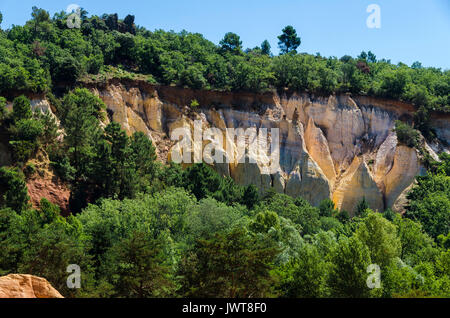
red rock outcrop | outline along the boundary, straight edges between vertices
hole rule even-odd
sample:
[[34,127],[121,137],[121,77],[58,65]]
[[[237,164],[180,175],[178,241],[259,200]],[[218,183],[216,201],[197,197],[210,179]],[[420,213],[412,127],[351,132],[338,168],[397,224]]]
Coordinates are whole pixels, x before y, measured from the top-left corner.
[[56,178],[51,179],[36,177],[27,180],[28,191],[32,205],[36,208],[39,207],[40,202],[43,197],[52,203],[57,205],[60,207],[62,214],[66,214],[69,210],[69,205],[70,191],[66,185],[56,179]]
[[64,298],[56,289],[54,289],[51,285],[46,279],[30,275],[16,274],[11,274],[6,276],[0,277],[0,298]]

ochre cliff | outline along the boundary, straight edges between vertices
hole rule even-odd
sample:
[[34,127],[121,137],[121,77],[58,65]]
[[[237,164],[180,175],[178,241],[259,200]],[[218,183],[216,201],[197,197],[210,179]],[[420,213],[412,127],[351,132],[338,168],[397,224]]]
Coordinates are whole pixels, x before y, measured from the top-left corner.
[[30,275],[16,274],[11,274],[6,276],[0,277],[0,298],[64,298],[56,289],[54,289],[51,285],[46,279]]
[[[325,97],[285,92],[257,94],[210,91],[198,91],[177,87],[152,85],[142,81],[124,80],[112,80],[99,84],[89,84],[88,88],[105,102],[109,119],[120,123],[129,135],[138,130],[148,135],[156,145],[159,159],[163,161],[171,160],[171,150],[181,146],[170,138],[174,129],[182,127],[193,129],[195,121],[200,121],[202,128],[215,127],[223,131],[227,128],[278,128],[280,140],[279,169],[267,175],[264,166],[268,159],[259,152],[248,151],[245,163],[223,163],[214,165],[217,171],[226,176],[230,176],[240,184],[256,184],[262,193],[272,187],[279,192],[294,196],[302,196],[316,206],[325,198],[332,198],[337,207],[352,213],[360,200],[364,197],[373,209],[380,211],[390,208],[401,210],[405,201],[405,192],[413,183],[416,175],[424,173],[418,151],[399,144],[393,128],[397,119],[412,122],[414,106],[403,102],[359,96],[342,95]],[[444,114],[433,121],[439,141],[424,147],[437,159],[436,152],[449,150],[445,147],[450,143],[450,118]],[[46,108],[45,101],[35,101],[36,107]],[[199,107],[190,107],[192,100],[198,101]],[[207,147],[210,142],[203,140],[202,147]],[[224,139],[222,145],[228,145]]]

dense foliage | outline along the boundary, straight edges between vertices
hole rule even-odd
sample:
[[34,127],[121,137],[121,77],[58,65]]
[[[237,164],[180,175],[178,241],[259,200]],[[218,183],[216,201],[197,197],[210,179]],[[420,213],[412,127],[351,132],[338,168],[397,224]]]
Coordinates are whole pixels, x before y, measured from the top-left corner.
[[[0,273],[25,272],[45,277],[66,296],[119,297],[155,297],[178,296],[204,297],[353,297],[450,296],[450,281],[448,227],[431,227],[427,220],[424,228],[421,223],[396,215],[391,222],[382,215],[368,210],[365,217],[356,217],[343,223],[334,216],[321,216],[320,208],[314,208],[300,198],[295,199],[279,194],[272,194],[259,200],[252,210],[237,203],[228,205],[210,197],[198,199],[185,188],[169,186],[171,182],[164,176],[159,180],[168,184],[156,192],[138,195],[133,199],[103,199],[87,207],[79,215],[62,218],[57,207],[44,200],[38,210],[5,208],[0,211],[1,224],[0,233]],[[79,264],[83,270],[82,288],[78,290],[67,289],[65,271],[68,264]],[[367,288],[367,267],[373,263],[381,266],[381,289]],[[429,214],[420,210],[415,213],[420,218],[427,218]],[[181,170],[177,170],[182,181],[189,183]],[[442,218],[449,220],[448,210],[442,210]],[[441,232],[437,242],[430,236]],[[415,190],[420,191],[421,184]]]
[[429,112],[433,110],[450,111],[450,71],[423,67],[418,61],[409,67],[402,63],[395,65],[384,59],[379,60],[372,52],[363,52],[357,57],[344,56],[340,58],[296,53],[302,41],[292,26],[285,27],[278,38],[281,55],[272,57],[267,39],[258,47],[244,50],[238,34],[228,32],[218,46],[207,40],[200,34],[183,31],[179,33],[156,30],[152,32],[134,24],[134,16],[128,15],[121,21],[116,14],[89,17],[86,11],[81,10],[81,28],[69,28],[67,23],[68,15],[62,11],[51,18],[45,10],[34,7],[31,19],[23,26],[15,25],[7,30],[0,31],[0,95],[14,91],[44,92],[56,88],[74,84],[80,80],[100,80],[109,76],[142,77],[153,83],[174,84],[199,89],[240,90],[259,92],[271,89],[288,89],[323,94],[348,92],[403,100],[414,103],[419,111],[415,125],[428,136],[433,137],[428,127]]
[[[28,98],[23,95],[14,98],[11,112],[6,109],[6,99],[0,98],[0,142],[6,142],[14,157],[13,167],[0,167],[0,275],[11,273],[28,273],[44,277],[66,297],[314,297],[450,297],[450,156],[443,154],[440,162],[434,162],[427,176],[421,177],[410,193],[406,215],[402,217],[389,210],[383,214],[373,213],[363,197],[351,219],[348,212],[337,210],[330,199],[314,207],[300,197],[294,198],[271,191],[262,196],[254,186],[239,186],[229,178],[223,178],[206,164],[196,164],[184,169],[175,164],[164,166],[156,161],[155,147],[145,134],[139,133],[127,136],[117,123],[107,121],[104,103],[87,89],[73,88],[56,98],[50,91],[53,86],[74,83],[84,75],[107,71],[110,65],[149,76],[149,80],[198,88],[239,89],[260,91],[274,87],[327,93],[345,91],[411,100],[424,110],[448,108],[449,72],[415,65],[411,68],[379,60],[370,52],[357,58],[324,58],[294,52],[301,43],[294,29],[287,27],[279,41],[287,53],[273,58],[267,40],[261,47],[243,52],[239,35],[228,33],[218,47],[198,34],[150,31],[134,26],[134,17],[128,16],[122,21],[115,15],[88,18],[83,10],[81,29],[68,29],[63,12],[50,19],[46,11],[33,8],[33,18],[24,26],[16,26],[0,33],[0,91],[8,95],[13,90],[46,92],[59,121],[51,113],[33,112]],[[69,186],[71,194],[69,215],[63,218],[58,207],[43,198],[38,208],[30,207],[25,177],[36,172],[29,160],[37,156],[49,158],[51,169]],[[81,289],[69,289],[66,283],[68,264],[78,264],[82,271]],[[415,146],[417,131],[399,122],[396,128],[401,142]],[[376,263],[381,269],[381,287],[368,289],[368,267]]]
[[[45,277],[66,296],[73,297],[401,297],[419,296],[450,297],[450,203],[450,156],[444,154],[427,176],[418,178],[418,183],[411,192],[405,218],[387,210],[384,214],[373,213],[363,197],[352,219],[345,211],[338,211],[331,200],[324,200],[317,209],[300,197],[294,198],[270,191],[261,198],[255,186],[241,187],[230,179],[221,177],[211,168],[203,164],[195,164],[184,170],[178,165],[163,166],[157,163],[153,145],[147,137],[138,133],[128,137],[115,122],[101,129],[100,122],[104,108],[102,102],[87,90],[77,89],[62,98],[59,113],[66,137],[52,144],[38,143],[38,148],[47,149],[54,159],[55,170],[70,184],[72,195],[71,215],[62,218],[58,207],[43,199],[38,209],[31,209],[21,164],[16,167],[1,167],[0,175],[0,275],[17,272],[28,273]],[[37,121],[44,127],[47,121],[29,111],[29,102],[24,96],[15,100],[15,110],[4,116],[14,125],[15,114]],[[82,270],[82,289],[69,289],[66,284],[68,264],[78,264]],[[376,263],[381,271],[381,288],[368,289],[368,267]],[[45,127],[39,136],[49,133]]]

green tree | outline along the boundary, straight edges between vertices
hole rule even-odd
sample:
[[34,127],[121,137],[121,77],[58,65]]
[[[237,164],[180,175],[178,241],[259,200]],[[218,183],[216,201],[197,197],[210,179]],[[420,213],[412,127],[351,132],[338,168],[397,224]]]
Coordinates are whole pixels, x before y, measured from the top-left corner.
[[271,274],[274,259],[278,252],[276,248],[248,235],[243,229],[236,229],[227,233],[219,233],[209,240],[200,240],[192,252],[188,253],[182,260],[180,273],[182,277],[183,295],[190,297],[218,297],[241,298],[266,297],[272,295],[272,287],[274,283],[274,279]]
[[406,208],[405,216],[413,220],[418,221],[422,224],[424,229],[431,237],[435,238],[442,234],[446,236],[450,231],[450,176],[445,173],[445,157],[443,157],[444,161],[437,169],[438,171],[436,174],[431,172],[427,176],[417,177],[417,184],[410,192],[407,197],[409,202]]
[[75,91],[66,95],[63,100],[63,112],[61,115],[61,121],[66,133],[64,141],[68,149],[71,160],[71,164],[76,168],[78,177],[86,175],[90,158],[94,156],[93,150],[96,141],[99,137],[100,132],[99,127],[99,120],[101,117],[101,110],[105,108],[104,103],[99,98],[95,96],[86,89],[76,89]]
[[384,297],[406,297],[414,291],[417,291],[421,284],[422,283],[419,275],[409,266],[399,259],[397,259],[390,263],[387,267],[383,269],[382,274],[382,291]]
[[401,255],[401,247],[402,249],[401,241],[397,236],[397,227],[386,219],[381,215],[370,211],[368,215],[359,226],[355,233],[355,236],[368,247],[372,262],[382,267],[388,265],[391,260]]
[[431,193],[425,197],[422,201],[411,201],[406,216],[423,223],[425,229],[430,236],[435,237],[439,236],[440,234],[447,235],[450,230],[450,223],[449,219],[450,207],[450,200],[448,196],[440,193]]
[[421,224],[406,218],[396,217],[394,223],[397,227],[397,234],[401,242],[401,252],[400,259],[407,261],[411,264],[416,264],[423,260],[420,259],[425,250],[433,248],[433,241],[427,234],[423,232],[423,228]]
[[370,208],[367,202],[365,197],[363,197],[363,198],[358,204],[355,209],[354,215],[359,217],[363,217],[367,215],[367,210],[370,209]]
[[249,230],[250,230],[260,237],[264,237],[273,241],[273,244],[277,245],[280,249],[280,253],[276,258],[274,263],[278,266],[283,266],[298,257],[300,249],[303,245],[304,241],[300,234],[298,227],[290,220],[283,217],[279,217],[276,213],[268,210],[266,210],[258,213],[248,225]]
[[330,217],[336,214],[337,214],[338,211],[335,210],[335,206],[334,202],[330,199],[326,199],[321,202],[319,206],[319,212],[321,217]]
[[43,9],[38,8],[34,5],[32,8],[32,20],[28,22],[31,25],[34,36],[35,37],[46,38],[52,27],[52,25],[50,19],[49,13]]
[[97,205],[91,204],[76,217],[81,221],[89,248],[89,253],[95,256],[95,261],[98,266],[104,261],[105,253],[113,246],[117,244],[124,239],[129,237],[133,231],[149,233],[156,239],[168,231],[172,237],[179,242],[186,238],[186,219],[187,211],[191,210],[195,203],[195,199],[183,189],[177,188],[170,188],[151,195],[140,195],[134,199],[125,199],[121,201],[110,199],[104,199],[99,201]]
[[300,46],[301,42],[301,38],[297,36],[297,32],[296,31],[291,25],[285,27],[282,31],[283,33],[279,36],[278,37],[279,41],[278,44],[282,54],[290,53],[291,52],[296,53],[296,49]]
[[191,88],[197,89],[201,89],[205,87],[207,83],[205,78],[204,77],[204,68],[201,64],[197,64],[189,66],[184,70],[181,72],[180,77],[181,84],[185,85]]
[[212,197],[221,202],[223,202],[229,205],[232,205],[243,201],[243,187],[237,185],[234,180],[230,177],[226,177],[222,178],[219,175],[220,179],[220,184],[218,189],[213,193]]
[[251,55],[248,60],[241,57],[235,57],[237,61],[232,64],[236,64],[230,77],[232,89],[237,90],[243,90],[257,92],[268,90],[273,79],[273,72],[269,69],[270,59],[267,55]]
[[117,296],[131,298],[144,298],[165,297],[171,294],[175,286],[170,275],[170,266],[165,263],[165,256],[163,252],[163,243],[159,240],[152,239],[147,233],[139,232],[133,232],[129,238],[124,239],[119,243],[113,247],[110,253],[111,260],[109,263],[112,267],[110,270],[112,284]]
[[280,216],[290,220],[297,225],[297,229],[303,234],[313,234],[320,230],[319,212],[317,208],[312,207],[307,201],[301,198],[294,199],[286,195],[274,193],[274,194],[267,198],[255,207],[255,212],[267,210],[275,212]]
[[189,235],[193,240],[193,242],[198,239],[208,239],[216,233],[230,229],[240,224],[242,216],[240,212],[237,208],[231,207],[217,201],[211,198],[205,198],[196,205],[190,208],[191,212],[186,218],[186,229]]
[[292,273],[287,281],[282,284],[286,294],[285,296],[293,298],[319,298],[328,296],[327,285],[327,280],[329,263],[327,264],[315,246],[307,244],[301,248],[298,258],[292,261]]
[[104,14],[103,18],[105,21],[107,27],[111,30],[118,30],[118,24],[119,26],[118,19],[118,14],[116,13],[113,14],[105,15]]
[[261,45],[261,53],[267,55],[271,56],[271,47],[270,43],[266,40],[264,40]]
[[13,119],[14,121],[10,126],[8,130],[11,137],[9,142],[12,147],[14,159],[20,164],[24,164],[35,152],[39,146],[38,139],[42,134],[44,130],[44,128],[41,122],[32,118],[32,113],[29,100],[26,97],[23,96],[16,98],[13,107]]
[[368,50],[367,57],[367,61],[370,63],[375,63],[377,62],[377,58],[376,56],[373,52],[369,51]]
[[114,32],[115,40],[118,44],[114,55],[116,62],[120,62],[126,60],[133,60],[136,58],[134,54],[136,45],[135,38],[132,34],[128,33],[123,34],[123,33]]
[[23,95],[16,97],[13,101],[13,119],[16,121],[23,119],[31,119],[33,115],[31,108],[31,105],[29,99]]
[[337,215],[336,217],[341,223],[345,223],[349,221],[350,219],[350,215],[346,210],[341,210]]
[[11,273],[18,273],[20,265],[22,264],[23,254],[29,247],[31,241],[42,226],[42,221],[37,211],[30,209],[25,209],[17,213],[9,207],[5,209],[0,210],[0,218],[1,222],[0,229],[0,274],[3,275]]
[[101,133],[99,121],[102,116],[102,110],[106,107],[102,101],[86,89],[76,89],[72,92],[64,96],[63,103],[63,108],[60,117],[61,121],[66,133],[64,140],[64,146],[66,150],[66,155],[69,159],[70,166],[74,168],[74,172],[71,196],[70,202],[72,210],[77,212],[86,206],[88,194],[94,190],[90,183],[92,182],[92,174],[94,170],[94,158],[98,155],[96,152],[96,146],[101,139]]
[[221,177],[210,167],[203,163],[199,164],[195,164],[188,168],[185,172],[185,178],[186,188],[194,194],[198,200],[200,200],[208,196],[212,196],[219,188],[221,184]]
[[131,34],[135,35],[136,33],[136,27],[134,23],[135,17],[134,15],[127,15],[124,19],[123,23],[124,23],[126,27],[125,26],[125,31],[130,33]]
[[400,121],[396,121],[394,131],[396,132],[399,142],[411,148],[417,148],[419,145],[420,140],[420,136],[419,132],[407,124]]
[[44,198],[42,198],[39,205],[39,212],[42,219],[45,224],[49,224],[56,220],[57,218],[60,214],[60,207],[57,205],[51,203],[51,202]]
[[11,208],[19,213],[25,209],[29,207],[29,202],[28,189],[25,182],[23,174],[17,169],[4,167],[0,167],[0,207],[3,208],[7,207]]
[[133,163],[129,158],[129,139],[118,123],[112,122],[106,126],[105,130],[100,142],[96,145],[93,176],[95,183],[100,187],[97,197],[109,197],[122,199],[126,197],[133,197],[136,193],[136,181],[135,168]]
[[60,136],[60,133],[56,117],[48,110],[44,112],[36,112],[36,118],[41,124],[43,128],[42,134],[40,136],[40,140],[41,144],[47,148],[51,145],[56,145],[57,141]]
[[183,187],[185,183],[183,178],[184,172],[181,166],[182,165],[171,162],[168,166],[158,172],[158,177],[165,186],[172,187],[177,187],[181,188]]
[[253,185],[249,185],[245,187],[244,192],[242,198],[242,202],[249,210],[252,209],[259,200],[260,197],[259,194],[257,187]]
[[393,98],[399,98],[403,94],[407,84],[409,80],[410,81],[408,72],[406,68],[401,68],[397,69],[387,69],[383,71],[381,75],[382,79],[381,80],[381,92],[384,97]]
[[140,132],[134,132],[130,139],[130,156],[134,164],[137,173],[140,178],[139,183],[141,190],[147,186],[147,182],[150,182],[155,176],[157,168],[155,162],[157,158],[156,154],[156,150],[151,140],[144,133]]
[[358,59],[360,59],[367,60],[368,54],[364,51],[362,51],[360,55],[359,54]]
[[228,52],[236,54],[240,54],[242,47],[242,42],[237,34],[230,32],[229,32],[225,34],[224,38],[220,41],[219,45],[220,45],[223,52]]
[[67,285],[67,266],[71,264],[77,264],[83,269],[81,286],[87,287],[87,282],[90,278],[90,271],[89,267],[90,261],[90,257],[84,253],[83,247],[80,237],[79,225],[76,219],[72,217],[67,222],[61,218],[45,227],[41,229],[30,238],[29,246],[24,252],[23,260],[19,267],[19,271],[46,278],[57,290],[67,297],[73,297],[79,292],[75,289],[69,289]]
[[19,141],[23,141],[36,142],[38,138],[42,135],[44,131],[44,127],[42,123],[38,120],[32,119],[21,119],[16,121],[15,125],[10,128],[10,132],[11,132],[13,136],[13,140]]
[[383,214],[384,217],[388,220],[392,222],[393,222],[397,215],[392,209],[388,208]]
[[367,269],[371,262],[370,253],[368,247],[356,237],[349,238],[341,238],[337,247],[333,252],[331,258],[331,268],[328,283],[333,297],[356,298],[363,298],[371,296],[370,290],[367,286]]
[[[65,50],[55,44],[51,43],[47,46],[46,54],[43,57],[44,62],[47,66],[50,72],[53,82],[58,83],[64,83],[68,85],[74,84],[84,71],[81,63],[81,59],[74,57],[69,50]],[[68,39],[69,43],[78,43],[80,42],[74,39]],[[78,49],[82,52],[84,48],[80,47]]]
[[273,229],[275,230],[279,230],[280,228],[280,220],[278,216],[275,212],[269,211],[265,211],[263,212],[259,212],[256,216],[254,221],[249,225],[249,229],[257,233],[266,233]]

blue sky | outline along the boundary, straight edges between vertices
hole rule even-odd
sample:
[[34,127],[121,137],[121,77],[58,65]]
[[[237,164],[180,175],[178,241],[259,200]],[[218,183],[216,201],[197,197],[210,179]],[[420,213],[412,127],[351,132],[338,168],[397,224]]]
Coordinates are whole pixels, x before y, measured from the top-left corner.
[[[135,1],[113,0],[45,0],[0,0],[0,9],[4,17],[2,27],[7,28],[14,24],[22,24],[30,18],[31,7],[35,5],[50,11],[51,15],[66,9],[69,4],[77,4],[84,8],[91,14],[118,13],[121,19],[128,13],[136,15],[136,23],[151,30],[158,29],[179,31],[184,30],[201,33],[209,40],[218,43],[225,33],[230,31],[240,34],[244,47],[253,47],[259,45],[265,39],[269,39],[273,53],[278,53],[277,38],[284,26],[290,24],[295,27],[302,40],[300,52],[314,53],[319,52],[324,56],[358,55],[362,50],[371,50],[380,58],[391,59],[393,63],[403,62],[409,65],[418,59],[425,66],[432,66],[450,69],[450,0],[228,0],[224,1],[212,0],[149,0]],[[365,10],[369,4],[378,4],[381,9],[381,29],[370,29],[365,25],[369,14]]]

